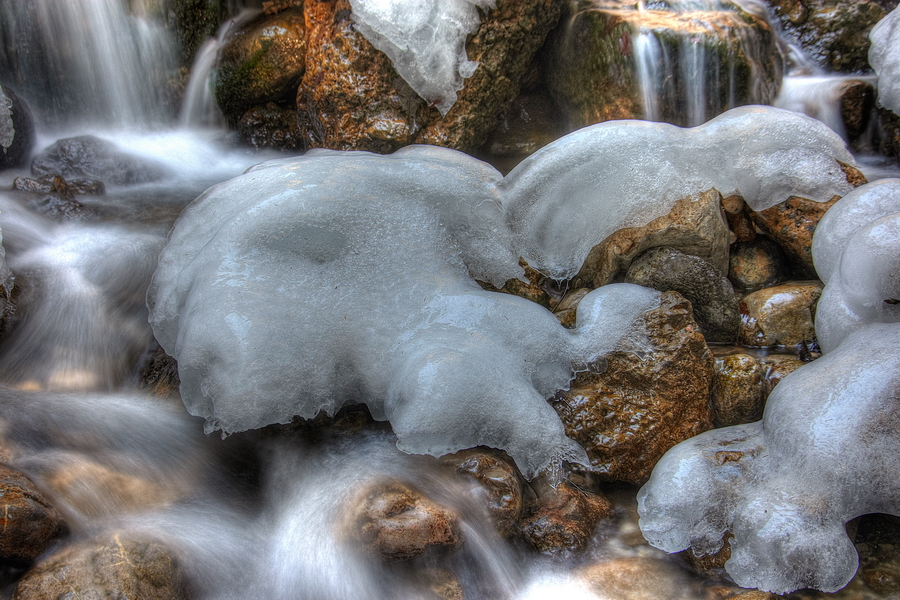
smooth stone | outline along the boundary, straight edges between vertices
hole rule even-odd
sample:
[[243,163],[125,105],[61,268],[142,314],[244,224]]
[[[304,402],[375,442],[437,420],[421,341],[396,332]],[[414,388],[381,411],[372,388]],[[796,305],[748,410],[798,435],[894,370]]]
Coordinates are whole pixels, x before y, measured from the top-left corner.
[[762,289],[747,295],[740,302],[741,324],[737,343],[750,347],[796,346],[802,344],[812,344],[815,340],[814,313],[816,304],[824,286],[818,282],[790,283]]
[[186,600],[190,598],[184,576],[174,555],[164,544],[156,540],[133,537],[126,533],[113,533],[102,539],[89,540],[68,546],[37,563],[19,582],[13,595],[13,600],[79,599],[104,600]]
[[690,579],[684,570],[678,568],[670,561],[652,557],[632,556],[611,559],[591,564],[579,570],[577,574],[580,580],[584,582],[589,590],[601,598],[620,600],[696,600],[699,596],[700,584]]
[[676,292],[664,292],[661,299],[661,306],[644,314],[643,340],[621,343],[617,350],[605,356],[606,370],[600,374],[585,372],[577,374],[569,390],[557,393],[552,402],[564,425],[568,436],[584,447],[591,461],[591,470],[603,478],[639,484],[646,481],[659,458],[672,446],[712,427],[710,400],[714,361],[704,338],[694,319],[690,303]]
[[454,468],[456,473],[475,483],[471,491],[477,502],[485,506],[498,533],[503,537],[508,537],[517,531],[517,523],[522,514],[524,504],[522,479],[514,465],[510,461],[480,450],[469,450],[444,457],[443,461]]
[[606,497],[564,481],[555,488],[545,486],[541,488],[537,499],[529,504],[523,517],[519,524],[526,542],[539,552],[550,554],[583,550],[592,537],[599,522],[612,515],[613,505]]
[[788,279],[790,272],[785,254],[779,245],[766,236],[759,235],[748,241],[739,241],[732,245],[730,256],[728,276],[736,288],[748,291],[753,291],[766,287],[770,287]]
[[451,511],[439,505],[414,488],[400,481],[379,481],[362,490],[347,509],[348,518],[345,528],[347,534],[355,539],[367,553],[389,562],[410,559],[420,555],[430,549],[454,550],[463,543],[457,516]]
[[2,512],[3,535],[0,535],[0,562],[20,566],[28,565],[60,539],[68,533],[68,525],[61,514],[27,476],[5,465],[0,465],[0,501]]
[[693,308],[695,319],[708,342],[730,342],[735,340],[740,320],[737,302],[732,285],[726,276],[700,257],[684,253],[674,248],[662,246],[650,249],[632,263],[625,276],[625,282],[640,285],[662,291],[675,291],[689,300]]
[[766,394],[767,396],[782,379],[809,361],[801,359],[799,356],[791,354],[772,354],[760,357],[757,359],[765,369],[765,376]]
[[717,427],[729,426],[760,420],[768,390],[766,384],[766,367],[752,356],[745,354],[731,354],[715,359],[715,374],[712,397],[715,416],[714,422]]

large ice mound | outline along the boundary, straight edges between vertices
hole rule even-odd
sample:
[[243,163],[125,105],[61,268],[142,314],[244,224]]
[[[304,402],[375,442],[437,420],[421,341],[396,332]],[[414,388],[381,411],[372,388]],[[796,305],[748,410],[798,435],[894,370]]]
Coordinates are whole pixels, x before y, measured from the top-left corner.
[[900,263],[896,260],[900,243],[900,179],[883,179],[858,188],[845,196],[832,206],[819,222],[812,242],[812,255],[817,272],[826,285],[817,305],[816,318],[816,334],[822,349],[827,352],[838,346],[847,335],[871,323],[887,323],[900,321]]
[[894,459],[900,451],[897,423],[900,416],[896,392],[900,379],[900,324],[873,324],[850,335],[838,348],[784,378],[768,398],[763,421],[705,432],[672,448],[657,464],[650,479],[638,494],[640,524],[644,537],[655,546],[671,553],[691,548],[698,557],[719,551],[726,533],[730,533],[731,556],[724,567],[738,585],[781,594],[805,587],[830,592],[843,588],[856,573],[859,557],[843,526],[851,519],[870,512],[900,515],[900,477]]
[[670,125],[623,121],[587,127],[552,144],[503,177],[494,168],[457,151],[416,145],[386,156],[360,152],[311,151],[304,156],[267,162],[204,193],[178,218],[148,293],[153,330],[164,349],[178,361],[182,396],[191,413],[207,418],[207,430],[239,431],[336,410],[346,403],[365,402],[376,418],[390,420],[403,450],[437,455],[481,444],[506,449],[529,477],[561,460],[586,460],[583,450],[565,437],[561,423],[544,400],[569,383],[574,373],[614,347],[640,314],[659,305],[657,293],[624,284],[600,288],[581,301],[576,329],[566,331],[547,310],[520,298],[481,290],[476,280],[499,286],[522,273],[519,256],[546,274],[562,279],[576,274],[591,248],[618,228],[644,224],[665,213],[681,198],[715,187],[727,194],[741,193],[754,208],[770,206],[796,194],[821,201],[850,190],[839,161],[853,161],[839,138],[822,124],[793,112],[744,106],[690,131]]
[[445,116],[457,99],[457,92],[464,87],[463,80],[473,75],[478,63],[468,59],[465,47],[467,36],[474,33],[480,24],[479,9],[487,10],[494,8],[496,0],[350,0],[353,19],[358,29],[373,46],[388,56],[397,72],[419,96],[438,108]]
[[871,31],[869,36],[871,43],[868,55],[869,63],[878,75],[877,87],[879,104],[900,115],[900,6],[883,18]]

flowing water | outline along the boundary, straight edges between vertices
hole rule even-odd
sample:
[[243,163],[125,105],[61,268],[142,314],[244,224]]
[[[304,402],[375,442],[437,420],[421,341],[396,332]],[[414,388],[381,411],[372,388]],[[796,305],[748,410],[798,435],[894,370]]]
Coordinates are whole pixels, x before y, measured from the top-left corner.
[[[468,598],[593,598],[568,574],[577,562],[658,552],[622,541],[637,531],[633,514],[621,508],[614,525],[604,524],[582,558],[552,558],[530,554],[497,538],[471,494],[428,460],[398,452],[390,432],[332,432],[316,443],[296,438],[236,435],[225,440],[203,436],[201,419],[190,418],[177,400],[151,397],[138,390],[137,373],[153,343],[143,297],[168,231],[181,209],[209,185],[236,175],[266,156],[231,148],[216,123],[208,94],[208,74],[214,62],[216,41],[200,52],[195,68],[201,75],[191,87],[181,122],[206,129],[170,128],[164,82],[174,68],[172,41],[144,3],[134,1],[127,13],[121,0],[34,0],[0,2],[0,75],[32,103],[41,126],[39,148],[51,143],[63,132],[100,133],[120,146],[165,166],[165,181],[134,186],[108,186],[106,195],[78,197],[91,218],[58,222],[29,209],[29,193],[0,191],[0,222],[7,262],[15,277],[17,313],[8,315],[9,329],[0,344],[0,427],[8,447],[0,449],[9,463],[30,475],[65,513],[77,539],[111,529],[147,532],[170,543],[190,577],[197,598],[222,599],[281,598],[340,599],[421,598],[421,573],[435,566],[425,558],[415,570],[374,560],[359,552],[343,522],[345,507],[360,484],[380,478],[403,478],[461,515],[466,546],[449,562]],[[153,493],[129,494],[121,489],[72,485],[87,472],[118,473],[129,480],[149,482]],[[12,178],[25,172],[0,172],[0,189],[11,190]],[[654,36],[637,38],[636,47],[653,53]],[[698,73],[704,57],[683,67]],[[659,96],[647,94],[648,107]],[[692,119],[705,119],[698,108]]]

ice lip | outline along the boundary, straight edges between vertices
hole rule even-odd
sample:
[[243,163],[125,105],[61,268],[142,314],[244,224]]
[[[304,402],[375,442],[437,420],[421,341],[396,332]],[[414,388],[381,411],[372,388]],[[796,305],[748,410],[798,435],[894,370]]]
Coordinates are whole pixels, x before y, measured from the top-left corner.
[[[793,194],[824,200],[848,188],[837,161],[850,159],[838,137],[809,118],[771,108],[738,109],[699,128],[684,131],[669,125],[631,122],[589,127],[550,145],[504,178],[492,167],[457,151],[429,146],[410,146],[391,155],[321,150],[258,165],[239,177],[210,188],[185,210],[173,229],[148,292],[151,325],[161,346],[178,361],[182,397],[190,413],[207,418],[207,430],[239,431],[333,411],[348,403],[366,402],[375,418],[390,420],[404,451],[441,454],[482,444],[505,449],[529,478],[562,460],[587,461],[583,450],[565,436],[562,424],[545,399],[571,382],[574,365],[590,365],[616,346],[642,313],[659,306],[659,294],[634,285],[603,286],[582,299],[575,329],[564,329],[549,311],[519,297],[484,291],[475,280],[499,285],[522,274],[520,255],[545,274],[576,273],[592,245],[602,241],[604,232],[635,224],[641,206],[645,222],[668,211],[682,196],[714,187],[742,191],[751,203],[776,202]],[[721,159],[732,149],[743,162],[727,177]],[[641,144],[622,146],[631,131]]]
[[445,116],[457,99],[457,92],[464,87],[463,79],[471,77],[479,63],[468,60],[465,47],[466,37],[477,30],[480,23],[479,9],[494,9],[495,0],[442,0],[438,2],[431,0],[350,0],[353,20],[361,34],[376,48],[388,56],[397,72],[419,96],[438,108]]

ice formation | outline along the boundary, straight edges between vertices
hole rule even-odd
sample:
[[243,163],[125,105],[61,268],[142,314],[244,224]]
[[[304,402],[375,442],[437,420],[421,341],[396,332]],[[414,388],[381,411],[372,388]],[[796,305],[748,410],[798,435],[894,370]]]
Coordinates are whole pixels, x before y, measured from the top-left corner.
[[238,431],[336,410],[345,403],[366,402],[376,418],[390,420],[403,450],[437,455],[481,444],[504,448],[528,477],[562,459],[585,460],[584,451],[568,438],[545,398],[569,384],[574,369],[584,369],[611,348],[640,314],[659,305],[657,293],[624,284],[595,290],[580,303],[576,329],[566,331],[546,309],[520,298],[481,290],[475,279],[498,286],[522,273],[518,258],[559,279],[577,273],[591,247],[622,226],[642,225],[667,211],[681,198],[717,186],[724,194],[739,193],[758,209],[797,195],[823,200],[850,190],[838,161],[852,161],[839,138],[818,121],[779,109],[745,106],[700,127],[684,131],[671,125],[621,121],[588,127],[549,145],[503,178],[493,167],[444,147],[411,146],[386,157],[362,152],[312,151],[301,157],[270,161],[205,192],[178,218],[148,294],[153,330],[164,349],[178,360],[182,397],[191,413],[207,418],[207,430]]
[[900,324],[873,324],[850,335],[839,347],[783,379],[768,398],[763,421],[709,431],[673,447],[661,460],[638,496],[641,530],[652,545],[673,553],[690,547],[697,556],[707,555],[721,548],[725,534],[730,532],[731,557],[725,565],[727,572],[741,586],[782,593],[808,587],[830,592],[844,587],[856,573],[859,557],[843,526],[851,519],[867,513],[900,514],[900,478],[893,459],[900,451],[896,389],[900,381]]
[[863,186],[846,195],[827,212],[818,225],[812,244],[812,253],[817,272],[826,285],[817,305],[816,318],[816,333],[820,346],[826,352],[838,346],[848,334],[868,324],[900,321],[900,265],[897,261],[897,250],[900,245],[900,179],[884,179]]
[[457,92],[464,87],[463,80],[473,74],[479,63],[468,60],[465,46],[467,36],[475,32],[480,24],[479,10],[494,9],[495,0],[373,0],[350,0],[354,22],[361,33],[376,48],[388,56],[397,72],[418,95],[438,108],[445,116],[457,99]]
[[900,8],[896,8],[881,20],[871,31],[869,36],[871,43],[868,55],[869,63],[878,75],[877,91],[879,104],[900,115]]

